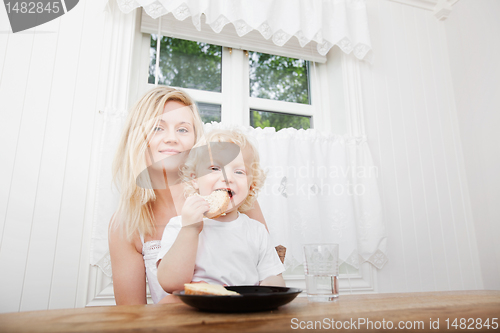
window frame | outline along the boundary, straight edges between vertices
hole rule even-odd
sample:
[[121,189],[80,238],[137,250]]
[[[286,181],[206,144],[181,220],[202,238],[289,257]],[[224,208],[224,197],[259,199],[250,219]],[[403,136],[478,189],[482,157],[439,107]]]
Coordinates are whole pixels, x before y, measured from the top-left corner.
[[[181,87],[175,87],[185,91],[195,100],[200,103],[221,104],[221,122],[249,126],[250,124],[250,110],[266,111],[287,114],[311,117],[311,128],[314,128],[314,124],[322,121],[316,121],[317,113],[315,110],[320,103],[317,99],[318,94],[312,92],[317,89],[317,81],[316,74],[313,70],[308,71],[309,89],[311,104],[305,104],[251,97],[249,91],[249,56],[247,50],[232,48],[222,46],[222,57],[221,92],[216,92],[185,88]],[[147,82],[147,70],[150,62],[149,55],[149,46],[147,52],[148,57],[142,56],[139,68],[146,73],[141,73],[141,81],[144,85],[143,91],[153,88],[155,85]],[[150,39],[150,34],[143,33],[141,48],[149,45]],[[317,65],[311,62],[310,68]],[[146,49],[142,52],[146,55]],[[240,110],[240,112],[235,112],[235,110]]]

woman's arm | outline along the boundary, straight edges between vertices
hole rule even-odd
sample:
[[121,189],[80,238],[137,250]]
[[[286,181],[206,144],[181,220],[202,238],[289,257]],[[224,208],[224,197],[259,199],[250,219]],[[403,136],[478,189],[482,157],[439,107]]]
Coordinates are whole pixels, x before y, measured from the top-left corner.
[[264,225],[267,231],[269,231],[264,217],[259,204],[257,200],[255,200],[253,206],[250,210],[246,211],[245,214],[251,218],[260,222]]
[[110,227],[108,232],[109,246],[112,268],[114,294],[117,305],[138,304],[147,304],[146,293],[146,286],[145,267],[142,254],[138,252],[133,241],[129,241],[121,231],[116,228]]

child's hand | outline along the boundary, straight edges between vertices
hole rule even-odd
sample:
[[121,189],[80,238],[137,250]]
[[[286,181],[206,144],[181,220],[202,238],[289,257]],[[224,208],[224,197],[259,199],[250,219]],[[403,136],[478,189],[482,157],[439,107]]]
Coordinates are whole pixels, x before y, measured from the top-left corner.
[[282,274],[279,274],[275,276],[271,276],[266,278],[262,281],[260,281],[259,285],[264,286],[279,286],[286,287],[285,281],[284,280],[282,276]]
[[200,196],[193,195],[187,198],[184,205],[182,209],[182,227],[193,227],[198,228],[199,233],[203,228],[203,214],[209,210],[210,206],[207,201]]

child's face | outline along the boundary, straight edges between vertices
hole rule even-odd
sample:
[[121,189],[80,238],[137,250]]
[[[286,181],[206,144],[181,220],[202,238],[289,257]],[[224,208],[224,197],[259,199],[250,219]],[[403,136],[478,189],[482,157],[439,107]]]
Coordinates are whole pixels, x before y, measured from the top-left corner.
[[[221,189],[230,189],[232,194],[232,199],[229,205],[228,212],[236,212],[239,206],[244,202],[248,195],[250,186],[252,179],[252,171],[249,166],[252,159],[252,153],[245,149],[243,149],[233,161],[224,166],[226,178],[225,180],[220,163],[216,162],[218,157],[214,156],[214,163],[208,166],[209,170],[209,173],[199,178],[194,181],[198,188],[199,194],[205,196],[211,194],[214,190]],[[197,169],[197,175],[201,172],[207,173]]]
[[[163,160],[167,157],[175,155],[192,148],[195,142],[195,136],[193,116],[191,109],[180,102],[176,101],[168,101],[165,106],[164,111],[159,118],[158,124],[154,127],[152,136],[148,143],[149,147],[146,154],[148,165]],[[152,156],[153,161],[150,160]]]

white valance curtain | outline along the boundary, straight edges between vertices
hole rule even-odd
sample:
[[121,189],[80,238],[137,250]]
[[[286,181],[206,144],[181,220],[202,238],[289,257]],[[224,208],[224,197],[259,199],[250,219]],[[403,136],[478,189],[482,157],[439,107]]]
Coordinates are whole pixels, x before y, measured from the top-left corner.
[[[251,138],[258,148],[263,168],[267,171],[266,183],[259,195],[259,203],[268,225],[271,236],[275,245],[284,245],[287,249],[285,265],[293,268],[303,263],[303,244],[326,242],[340,244],[340,259],[357,268],[361,262],[368,261],[380,269],[386,262],[386,234],[383,222],[377,180],[378,169],[374,167],[366,141],[362,138],[356,138],[323,134],[316,130],[298,130],[290,128],[275,132],[274,127],[265,129],[237,126]],[[100,161],[99,174],[92,240],[91,264],[100,266],[106,274],[111,275],[107,238],[107,229],[110,218],[117,206],[118,193],[111,188],[111,160],[124,118],[123,114],[105,114]],[[226,128],[235,126],[215,123],[205,125],[205,133],[215,128]]]
[[353,53],[358,59],[370,60],[371,44],[368,27],[365,0],[215,0],[116,0],[121,11],[128,13],[134,9],[140,7],[152,18],[157,18],[170,13],[178,20],[182,21],[190,17],[193,24],[197,30],[201,31],[201,17],[205,16],[205,21],[216,34],[220,33],[225,26],[230,23],[234,25],[237,34],[241,37],[254,30],[258,31],[266,40],[271,39],[275,45],[282,46],[295,36],[302,47],[311,42],[316,43],[317,52],[324,57],[335,44],[347,54]]

